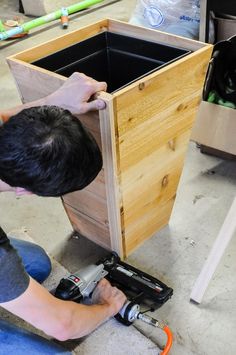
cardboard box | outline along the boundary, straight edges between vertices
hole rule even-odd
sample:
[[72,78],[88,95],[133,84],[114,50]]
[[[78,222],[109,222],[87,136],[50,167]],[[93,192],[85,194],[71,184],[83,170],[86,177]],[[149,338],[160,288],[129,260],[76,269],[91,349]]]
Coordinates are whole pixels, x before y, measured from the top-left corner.
[[236,110],[219,105],[202,101],[199,107],[196,120],[192,131],[191,140],[203,145],[231,154],[236,155]]
[[235,35],[236,31],[236,16],[232,16],[232,18],[227,18],[215,17],[216,29],[216,42],[230,38],[230,37]]

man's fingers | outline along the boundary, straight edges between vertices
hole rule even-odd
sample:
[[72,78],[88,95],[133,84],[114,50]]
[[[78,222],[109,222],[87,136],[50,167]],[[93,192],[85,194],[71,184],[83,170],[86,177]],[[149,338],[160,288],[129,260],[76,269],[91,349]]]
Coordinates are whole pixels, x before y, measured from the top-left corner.
[[100,99],[96,99],[92,101],[89,103],[93,103],[95,105],[93,106],[97,108],[95,109],[101,110],[99,109],[104,109],[106,107],[106,103],[102,100]]
[[96,90],[96,92],[103,91],[107,91],[107,83],[105,82],[96,82],[95,80],[95,85],[94,83]]
[[107,280],[104,278],[100,280],[98,284],[100,286],[104,286],[108,284],[109,284]]
[[76,78],[78,80],[83,80],[85,82],[87,81],[98,85],[97,87],[97,91],[106,91],[107,87],[107,86],[106,82],[100,81],[98,81],[93,78],[88,76],[83,73],[79,72],[74,72],[70,77]]
[[105,108],[106,106],[105,102],[103,100],[99,99],[96,99],[94,100],[83,104],[83,112],[91,111],[96,110],[100,110]]
[[95,92],[103,91],[106,91],[107,89],[107,83],[102,81],[98,81],[88,76],[83,73],[78,72],[74,72],[70,77],[74,79],[78,80],[82,83],[80,84],[91,86],[93,90],[93,94]]

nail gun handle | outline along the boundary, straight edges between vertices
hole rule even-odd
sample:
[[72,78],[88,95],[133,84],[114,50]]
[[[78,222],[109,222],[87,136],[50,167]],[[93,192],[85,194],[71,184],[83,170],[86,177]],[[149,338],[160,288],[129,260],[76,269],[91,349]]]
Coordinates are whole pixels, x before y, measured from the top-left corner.
[[133,323],[136,318],[137,320],[138,315],[140,312],[140,306],[136,303],[131,301],[127,301],[121,309],[117,315],[115,315],[115,319],[119,321],[121,323],[127,326],[129,326]]
[[74,278],[77,276],[71,275],[69,276],[71,277],[61,279],[61,280],[55,291],[54,296],[60,299],[64,300],[68,300],[76,302],[80,302],[82,300],[83,296],[81,292],[80,293],[80,289],[76,284],[76,282],[71,278],[74,277]]

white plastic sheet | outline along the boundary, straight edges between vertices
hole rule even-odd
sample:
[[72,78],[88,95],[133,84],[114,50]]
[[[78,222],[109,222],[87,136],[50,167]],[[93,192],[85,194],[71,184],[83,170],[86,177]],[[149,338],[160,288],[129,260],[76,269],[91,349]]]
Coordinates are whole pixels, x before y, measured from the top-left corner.
[[183,36],[194,39],[198,39],[199,34],[200,14],[200,0],[138,0],[134,11],[130,19],[130,23],[166,32],[172,33],[178,35]]

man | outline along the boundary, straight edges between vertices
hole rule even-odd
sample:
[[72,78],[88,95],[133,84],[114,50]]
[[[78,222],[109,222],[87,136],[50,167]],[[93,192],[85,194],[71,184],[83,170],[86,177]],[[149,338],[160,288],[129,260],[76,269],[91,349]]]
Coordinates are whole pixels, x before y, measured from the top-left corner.
[[[18,194],[29,193],[35,193],[42,196],[58,196],[71,191],[84,188],[95,178],[102,166],[102,157],[96,142],[90,134],[72,114],[79,114],[91,110],[104,108],[104,102],[99,99],[90,100],[93,94],[106,89],[106,83],[98,82],[80,73],[74,73],[59,90],[45,98],[1,113],[3,124],[0,128],[0,191],[14,191]],[[46,254],[40,247],[13,239],[9,240],[3,230],[0,228],[0,306],[18,316],[50,336],[61,341],[78,338],[88,334],[110,317],[118,313],[125,301],[125,296],[120,290],[111,286],[107,280],[103,279],[96,288],[93,295],[93,304],[89,306],[57,299],[39,284],[50,274],[50,261]],[[68,354],[68,352],[43,338],[30,334],[0,320],[0,355],[15,351],[18,355],[27,351],[32,354]],[[19,338],[19,345],[15,342]]]

